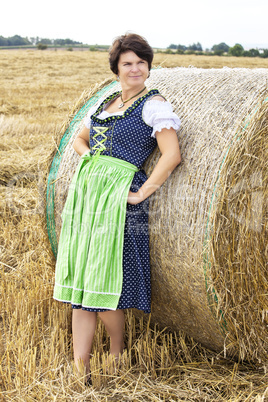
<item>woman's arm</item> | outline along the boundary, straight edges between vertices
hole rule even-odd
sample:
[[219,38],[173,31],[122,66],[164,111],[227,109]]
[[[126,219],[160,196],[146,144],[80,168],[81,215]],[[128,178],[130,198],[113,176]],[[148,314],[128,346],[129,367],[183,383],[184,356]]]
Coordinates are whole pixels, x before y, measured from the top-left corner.
[[90,129],[86,127],[84,127],[80,133],[77,136],[73,144],[73,147],[76,152],[81,156],[87,152],[90,151],[89,144],[89,133]]
[[156,132],[156,137],[159,148],[162,155],[159,160],[150,176],[142,186],[136,193],[129,191],[127,202],[130,204],[134,205],[144,200],[157,190],[166,180],[175,168],[181,161],[181,155],[177,135],[175,130],[172,128],[170,129],[163,129],[159,132]]

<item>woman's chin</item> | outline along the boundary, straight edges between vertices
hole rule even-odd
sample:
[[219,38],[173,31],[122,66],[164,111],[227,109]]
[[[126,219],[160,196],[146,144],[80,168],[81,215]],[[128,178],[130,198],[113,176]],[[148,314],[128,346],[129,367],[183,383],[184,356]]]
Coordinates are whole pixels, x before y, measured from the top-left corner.
[[144,82],[146,82],[142,79],[138,78],[134,78],[129,80],[127,85],[131,86],[129,87],[135,87],[133,86],[137,87],[140,86],[144,86]]

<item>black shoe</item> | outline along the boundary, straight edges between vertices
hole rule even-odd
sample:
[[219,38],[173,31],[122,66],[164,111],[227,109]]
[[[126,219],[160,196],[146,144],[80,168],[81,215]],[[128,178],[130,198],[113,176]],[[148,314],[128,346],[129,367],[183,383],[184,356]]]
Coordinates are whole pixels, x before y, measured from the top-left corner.
[[92,380],[90,375],[85,382],[85,386],[92,386]]

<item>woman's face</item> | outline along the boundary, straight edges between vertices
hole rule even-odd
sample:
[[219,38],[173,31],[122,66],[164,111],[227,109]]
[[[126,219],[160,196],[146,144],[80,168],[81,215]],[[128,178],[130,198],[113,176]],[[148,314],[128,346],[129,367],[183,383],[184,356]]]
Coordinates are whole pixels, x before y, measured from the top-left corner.
[[139,87],[143,85],[148,76],[149,72],[148,66],[148,62],[142,59],[138,56],[132,51],[125,52],[127,53],[122,53],[119,58],[118,65],[118,73],[120,80],[121,86],[128,88],[135,87]]

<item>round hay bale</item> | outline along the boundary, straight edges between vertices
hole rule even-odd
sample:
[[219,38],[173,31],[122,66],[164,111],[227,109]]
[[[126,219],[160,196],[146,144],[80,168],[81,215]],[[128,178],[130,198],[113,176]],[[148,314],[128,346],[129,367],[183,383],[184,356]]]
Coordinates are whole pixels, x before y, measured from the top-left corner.
[[[182,126],[178,134],[182,156],[182,162],[163,185],[150,198],[149,232],[152,281],[152,321],[175,330],[182,330],[207,347],[230,356],[236,355],[243,359],[265,361],[268,355],[267,328],[267,176],[267,164],[268,104],[267,91],[268,69],[237,69],[161,68],[152,71],[147,83],[148,89],[157,88],[172,103],[174,110],[181,118]],[[74,139],[83,126],[83,120],[90,106],[96,103],[98,99],[120,89],[120,83],[113,82],[103,86],[94,94],[84,95],[75,117],[68,126],[52,164],[48,185],[47,210],[48,231],[55,254],[61,225],[61,215],[71,178],[79,159],[72,147]],[[145,162],[144,169],[149,177],[160,156],[158,147]]]

